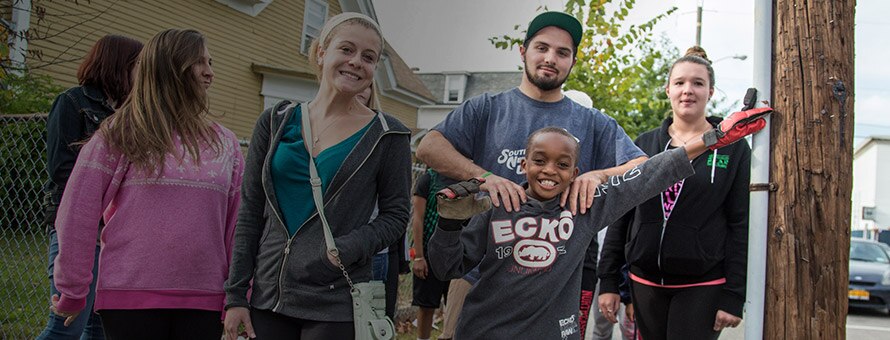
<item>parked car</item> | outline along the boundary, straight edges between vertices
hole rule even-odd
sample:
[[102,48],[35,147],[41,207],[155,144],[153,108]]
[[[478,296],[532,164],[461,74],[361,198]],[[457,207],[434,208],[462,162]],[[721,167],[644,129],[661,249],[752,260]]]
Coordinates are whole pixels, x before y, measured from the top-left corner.
[[850,246],[849,285],[849,306],[885,310],[890,311],[890,246],[878,242],[861,239],[852,239]]

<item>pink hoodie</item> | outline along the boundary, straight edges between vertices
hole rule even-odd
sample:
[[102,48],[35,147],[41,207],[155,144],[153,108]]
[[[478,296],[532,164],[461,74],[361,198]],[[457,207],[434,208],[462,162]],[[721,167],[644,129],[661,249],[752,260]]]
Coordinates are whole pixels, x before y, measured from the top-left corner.
[[185,155],[181,163],[172,155],[168,154],[160,176],[147,174],[134,166],[98,134],[85,145],[80,153],[64,193],[56,222],[60,250],[55,263],[55,283],[62,296],[57,308],[67,313],[83,310],[92,277],[92,264],[100,217],[107,221],[100,237],[101,245],[95,309],[143,309],[176,308],[222,311],[224,302],[223,283],[227,278],[243,171],[243,157],[235,135],[230,130],[213,123],[222,145],[219,154],[206,146],[201,152],[201,164],[197,164],[185,151],[178,135],[174,141],[175,150]]

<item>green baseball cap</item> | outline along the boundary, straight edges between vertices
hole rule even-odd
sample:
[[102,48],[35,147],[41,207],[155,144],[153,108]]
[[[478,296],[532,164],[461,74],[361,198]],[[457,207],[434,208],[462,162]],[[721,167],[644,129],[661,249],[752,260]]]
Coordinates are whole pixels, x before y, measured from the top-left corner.
[[550,26],[555,26],[568,32],[572,38],[575,48],[577,48],[581,41],[583,30],[581,23],[573,16],[563,12],[553,11],[549,11],[540,14],[533,19],[529,24],[525,40],[528,41],[539,31],[544,28]]

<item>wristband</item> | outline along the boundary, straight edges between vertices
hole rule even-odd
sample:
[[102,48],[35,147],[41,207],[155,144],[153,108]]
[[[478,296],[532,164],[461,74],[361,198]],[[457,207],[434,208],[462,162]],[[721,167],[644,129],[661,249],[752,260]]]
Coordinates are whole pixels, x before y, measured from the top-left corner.
[[492,175],[492,171],[488,171],[479,176],[468,179],[467,181],[472,181],[474,180],[478,182],[478,184],[482,184],[485,183],[485,178],[491,175]]

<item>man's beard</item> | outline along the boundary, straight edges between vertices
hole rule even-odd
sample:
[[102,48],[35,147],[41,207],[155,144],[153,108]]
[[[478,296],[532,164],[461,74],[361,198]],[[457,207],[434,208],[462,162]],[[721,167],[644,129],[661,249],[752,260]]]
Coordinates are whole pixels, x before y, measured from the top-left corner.
[[543,91],[549,91],[560,88],[567,79],[569,73],[568,71],[564,77],[560,79],[558,74],[553,78],[546,78],[537,76],[535,72],[531,69],[527,61],[526,61],[524,66],[527,77],[531,83]]

